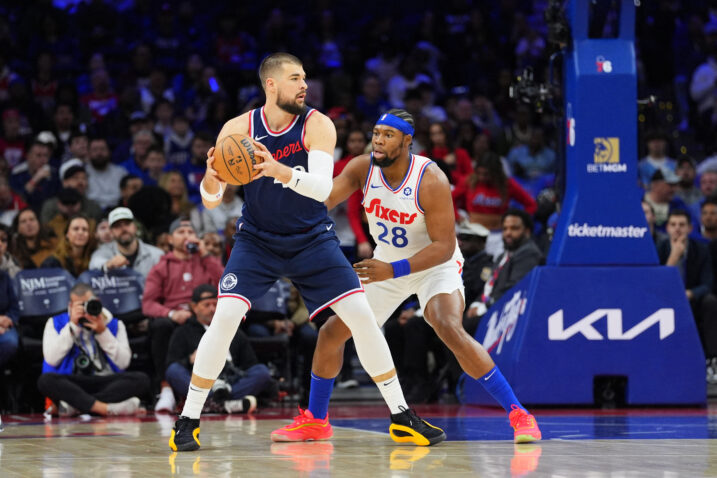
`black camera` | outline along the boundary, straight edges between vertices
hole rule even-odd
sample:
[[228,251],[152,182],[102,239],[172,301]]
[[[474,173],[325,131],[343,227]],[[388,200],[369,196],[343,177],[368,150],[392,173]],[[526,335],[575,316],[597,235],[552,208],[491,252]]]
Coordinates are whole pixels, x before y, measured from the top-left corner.
[[82,352],[74,358],[74,372],[80,374],[87,375],[91,375],[94,371],[94,367],[91,360],[85,353]]
[[101,314],[103,307],[101,302],[97,299],[91,299],[83,304],[85,313],[92,316],[96,316]]
[[199,247],[197,243],[193,242],[188,242],[186,246],[187,250],[190,254],[194,254],[199,252]]

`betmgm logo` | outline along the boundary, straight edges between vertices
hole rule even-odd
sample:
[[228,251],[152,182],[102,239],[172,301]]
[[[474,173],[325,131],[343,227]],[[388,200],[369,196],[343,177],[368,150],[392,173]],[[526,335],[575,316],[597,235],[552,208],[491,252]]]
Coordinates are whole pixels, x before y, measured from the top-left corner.
[[593,163],[587,164],[587,173],[622,173],[627,172],[627,165],[620,162],[620,141],[618,137],[594,137],[594,146]]

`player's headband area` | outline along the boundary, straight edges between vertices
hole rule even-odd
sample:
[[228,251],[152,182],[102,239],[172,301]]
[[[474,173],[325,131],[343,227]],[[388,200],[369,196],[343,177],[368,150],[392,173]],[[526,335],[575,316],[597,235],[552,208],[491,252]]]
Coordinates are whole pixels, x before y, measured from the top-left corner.
[[394,115],[386,113],[382,115],[376,123],[376,126],[380,125],[384,125],[392,127],[397,129],[403,133],[407,135],[414,135],[414,128],[406,121]]

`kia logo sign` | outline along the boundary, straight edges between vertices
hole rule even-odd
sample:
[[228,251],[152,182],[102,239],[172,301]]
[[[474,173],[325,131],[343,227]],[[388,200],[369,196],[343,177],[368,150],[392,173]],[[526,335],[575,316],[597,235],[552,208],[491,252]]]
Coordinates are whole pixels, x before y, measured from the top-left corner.
[[604,340],[603,335],[592,326],[603,318],[607,318],[607,340],[631,340],[638,336],[654,325],[658,323],[660,341],[675,333],[675,314],[673,308],[661,308],[628,330],[623,331],[623,317],[621,309],[597,309],[568,327],[564,329],[564,316],[563,309],[559,309],[548,318],[548,335],[550,340],[557,341],[567,340],[580,333],[589,340]]

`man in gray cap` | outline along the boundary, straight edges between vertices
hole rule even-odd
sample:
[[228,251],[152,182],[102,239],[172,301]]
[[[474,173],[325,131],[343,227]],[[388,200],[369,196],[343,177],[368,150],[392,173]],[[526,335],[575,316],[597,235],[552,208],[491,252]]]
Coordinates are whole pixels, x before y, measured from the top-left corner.
[[[87,197],[88,178],[84,163],[79,159],[73,158],[61,165],[59,169],[59,176],[62,188],[70,188],[76,190],[81,197],[81,201],[80,212],[97,221],[102,216],[102,209],[97,203]],[[49,222],[60,213],[62,212],[58,207],[58,201],[57,197],[52,197],[43,202],[40,216],[41,222],[45,223]]]
[[146,278],[153,266],[158,263],[164,253],[161,249],[141,241],[137,236],[137,229],[132,211],[125,207],[119,207],[112,210],[109,215],[108,220],[113,241],[98,248],[91,257],[89,269],[101,269],[105,271],[125,267],[130,267],[141,274]]

